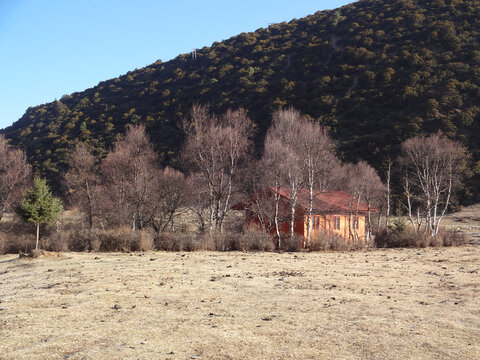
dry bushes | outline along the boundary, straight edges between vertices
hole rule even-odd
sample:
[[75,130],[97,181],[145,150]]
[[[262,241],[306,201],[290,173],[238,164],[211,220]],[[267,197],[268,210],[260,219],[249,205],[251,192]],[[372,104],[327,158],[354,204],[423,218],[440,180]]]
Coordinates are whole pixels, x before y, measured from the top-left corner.
[[101,231],[94,229],[90,230],[70,231],[69,234],[69,239],[68,241],[69,245],[69,249],[73,251],[100,251],[102,244],[101,235]]
[[237,233],[233,232],[222,235],[217,235],[215,243],[216,250],[221,251],[274,251],[274,244],[272,236],[266,232],[253,229],[247,229],[242,233]]
[[0,255],[2,255],[6,253],[5,251],[6,247],[6,235],[2,233],[0,233]]
[[433,237],[428,234],[422,233],[418,233],[410,228],[405,228],[400,231],[394,227],[380,229],[375,236],[375,244],[377,247],[396,248],[402,247],[409,248],[439,247],[442,246],[459,246],[468,244],[469,240],[466,234],[456,230],[450,230],[440,229],[436,237]]
[[53,232],[50,236],[43,239],[42,244],[43,242],[42,248],[51,251],[60,252],[64,252],[69,250],[69,233],[65,231],[60,231],[58,232]]
[[168,251],[189,251],[207,250],[206,245],[205,238],[201,235],[178,233],[168,233],[164,232],[157,235],[155,239],[154,245],[155,249],[159,250]]
[[458,230],[446,230],[442,228],[441,228],[437,234],[437,238],[441,239],[442,245],[447,247],[454,246],[460,246],[465,245],[469,243],[469,239],[467,235],[464,233]]
[[26,253],[30,251],[35,248],[35,242],[34,227],[30,224],[24,224],[13,222],[14,223],[3,224],[0,228],[0,253],[18,253],[22,252]]
[[[139,230],[133,231],[129,226],[122,226],[117,228],[99,232],[97,243],[100,251],[121,251],[125,252],[132,251],[146,251],[153,250],[154,246],[154,238],[151,232],[147,230]],[[95,238],[91,239],[95,241]]]
[[332,233],[325,232],[319,234],[311,239],[309,250],[314,251],[341,251],[358,250],[366,248],[365,242],[361,240],[355,241],[347,240],[340,236]]
[[419,234],[412,230],[408,228],[400,231],[394,228],[384,228],[378,230],[375,235],[375,243],[376,247],[390,248],[415,247],[425,247],[431,245],[430,236],[423,234]]
[[303,247],[303,244],[304,240],[303,236],[296,234],[292,237],[288,234],[283,234],[285,235],[281,235],[280,248],[280,250],[288,252],[296,252],[300,251]]
[[239,250],[244,251],[273,251],[275,247],[273,237],[269,234],[264,231],[260,231],[253,229],[246,229],[239,237]]
[[[40,245],[44,250],[57,252],[72,251],[148,251],[152,250],[173,251],[271,251],[275,250],[274,238],[268,233],[255,229],[247,229],[243,232],[231,232],[207,234],[177,233],[154,233],[150,230],[139,230],[133,231],[129,226],[118,227],[110,230],[86,229],[75,226],[63,228],[44,227]],[[375,247],[413,247],[417,248],[433,246],[456,246],[468,244],[468,236],[458,231],[441,229],[436,237],[423,234],[418,234],[406,225],[405,221],[397,220],[388,228],[381,229],[375,234]],[[9,253],[28,253],[36,246],[33,226],[17,223],[12,223],[0,230],[0,254]],[[365,241],[352,242],[334,234],[324,233],[312,238],[308,251],[351,251],[365,248]],[[294,252],[303,250],[303,236],[296,235],[292,238],[287,234],[283,234],[281,241],[280,251]]]
[[162,233],[158,235],[155,241],[155,247],[157,250],[170,251],[196,251],[200,250],[215,251],[270,251],[274,250],[274,244],[271,235],[261,231],[253,230],[248,229],[243,233],[231,232],[227,232],[223,234],[216,232],[209,234],[199,235],[179,233]]
[[120,227],[113,229],[104,231],[95,229],[90,230],[72,229],[55,232],[50,236],[42,240],[42,247],[49,251],[129,251],[148,251],[154,249],[154,239],[150,231],[144,230],[138,230],[134,232],[128,227]]

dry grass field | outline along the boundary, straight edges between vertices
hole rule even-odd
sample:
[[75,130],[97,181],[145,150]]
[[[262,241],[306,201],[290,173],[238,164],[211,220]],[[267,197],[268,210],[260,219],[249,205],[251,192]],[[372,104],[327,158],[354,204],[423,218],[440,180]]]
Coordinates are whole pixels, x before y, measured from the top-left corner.
[[0,256],[0,359],[480,359],[480,246],[456,248],[374,250],[350,253],[215,253],[211,252],[181,253],[154,252],[125,254],[117,253],[67,253],[34,259],[19,259],[14,255]]

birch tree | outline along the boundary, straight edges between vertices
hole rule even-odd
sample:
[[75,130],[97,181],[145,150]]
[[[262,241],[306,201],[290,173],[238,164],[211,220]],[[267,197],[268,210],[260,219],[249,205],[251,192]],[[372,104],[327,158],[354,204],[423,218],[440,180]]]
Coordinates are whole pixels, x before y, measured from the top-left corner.
[[189,170],[200,174],[209,197],[209,228],[211,233],[215,227],[218,231],[223,231],[223,225],[225,217],[231,207],[236,188],[236,183],[239,172],[239,168],[252,147],[251,137],[253,133],[253,125],[244,109],[228,110],[223,116],[219,117],[209,112],[207,107],[199,105],[193,105],[189,118],[184,119],[183,126],[186,138],[182,153],[185,164]]
[[[424,231],[434,237],[438,233],[441,221],[447,210],[454,192],[461,184],[462,172],[466,159],[466,150],[460,143],[453,141],[438,133],[428,137],[422,136],[417,136],[407,140],[402,145],[402,151],[400,159],[404,175],[404,187],[410,221],[420,232],[423,227]],[[420,220],[421,216],[424,220],[424,226]],[[414,221],[415,211],[418,219]]]
[[304,183],[303,160],[301,154],[301,144],[299,140],[301,135],[301,123],[302,119],[300,113],[296,110],[292,108],[280,109],[273,113],[272,123],[267,133],[267,138],[275,139],[283,146],[282,165],[284,172],[286,186],[290,193],[290,224],[289,229],[290,237],[293,238],[294,234],[294,228],[296,216],[296,211],[298,192]]
[[276,237],[276,244],[277,248],[281,248],[281,238],[279,228],[280,222],[285,220],[280,213],[279,205],[281,197],[280,192],[281,189],[288,184],[288,178],[286,175],[286,169],[289,164],[285,161],[288,157],[288,147],[276,136],[274,132],[270,131],[267,133],[264,145],[264,152],[261,164],[264,171],[264,176],[266,187],[272,187],[273,191],[273,204],[268,201],[271,199],[263,197],[260,193],[258,201],[267,202],[269,203],[260,206],[259,212],[268,211],[269,206],[271,203],[273,210],[273,225],[275,229]]
[[329,189],[333,186],[335,178],[335,168],[338,167],[339,160],[335,157],[333,143],[325,129],[318,124],[314,123],[301,117],[299,123],[300,131],[298,141],[300,145],[301,156],[305,180],[304,182],[309,192],[309,207],[307,213],[307,228],[306,247],[310,245],[312,225],[312,220],[313,206],[316,196]]
[[363,202],[366,208],[365,230],[366,242],[369,245],[373,231],[372,211],[376,206],[380,205],[384,198],[386,189],[380,178],[374,168],[364,161],[361,161],[356,164],[348,164],[344,166],[344,173],[346,188],[351,196],[349,220],[349,235],[351,240],[356,241],[360,240],[358,233],[359,215],[359,211]]
[[[392,168],[393,162],[389,156],[386,163],[385,175],[386,181],[386,196],[385,200],[386,204],[385,221],[385,226],[387,226],[388,228],[391,209],[391,190]],[[380,222],[380,217],[379,220]]]

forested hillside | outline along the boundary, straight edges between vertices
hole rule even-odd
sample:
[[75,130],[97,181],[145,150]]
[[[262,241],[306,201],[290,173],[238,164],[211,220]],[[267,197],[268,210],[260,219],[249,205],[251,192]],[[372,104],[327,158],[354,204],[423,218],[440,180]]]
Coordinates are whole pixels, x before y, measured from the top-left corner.
[[[86,142],[100,158],[123,133],[127,124],[145,123],[164,164],[175,165],[183,139],[179,124],[194,102],[211,105],[213,111],[222,113],[228,108],[245,107],[257,126],[257,144],[261,143],[274,110],[283,106],[293,106],[312,119],[325,125],[336,142],[339,155],[345,160],[365,159],[379,170],[387,157],[396,157],[400,142],[418,133],[431,133],[440,130],[450,138],[464,143],[471,152],[474,169],[480,173],[480,0],[363,0],[333,11],[322,11],[308,17],[242,34],[197,50],[195,55],[183,54],[165,64],[160,61],[117,78],[101,82],[94,88],[64,96],[60,100],[28,109],[21,119],[3,131],[13,144],[25,148],[29,159],[36,170],[52,179],[65,169],[68,154],[76,142]],[[479,187],[477,175],[471,178],[465,196],[472,199]]]

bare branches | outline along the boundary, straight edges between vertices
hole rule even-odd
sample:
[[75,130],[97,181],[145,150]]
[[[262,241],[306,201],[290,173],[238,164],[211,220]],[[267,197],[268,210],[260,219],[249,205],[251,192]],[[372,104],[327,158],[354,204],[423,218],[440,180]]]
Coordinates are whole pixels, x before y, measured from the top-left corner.
[[183,127],[186,134],[186,139],[183,150],[183,159],[191,171],[199,173],[203,180],[203,185],[208,192],[210,213],[209,224],[212,231],[214,226],[221,231],[224,219],[231,206],[232,200],[235,190],[236,182],[239,168],[252,146],[250,138],[253,131],[253,125],[243,108],[235,111],[229,110],[220,118],[210,113],[205,106],[194,105],[191,111],[190,118],[184,120]]
[[350,206],[351,210],[349,218],[349,231],[351,239],[356,241],[359,240],[358,235],[358,228],[356,225],[358,222],[358,211],[361,201],[365,202],[367,208],[366,225],[366,239],[367,243],[370,241],[373,230],[373,224],[371,216],[373,208],[384,201],[386,189],[380,178],[374,168],[364,161],[361,161],[356,164],[348,164],[344,166],[344,172],[345,186],[352,198]]
[[3,135],[0,135],[0,221],[6,211],[7,212],[12,211],[19,202],[22,196],[23,191],[27,186],[31,179],[31,169],[26,160],[25,152],[13,148],[8,145]]
[[[416,207],[418,220],[421,213],[425,220],[425,231],[434,237],[438,233],[440,222],[448,207],[453,192],[461,183],[463,166],[466,159],[466,151],[462,145],[447,138],[439,133],[428,137],[419,136],[406,140],[402,145],[402,154],[400,161],[404,169],[405,177],[405,185],[404,190],[408,205],[410,219],[413,219],[412,211],[414,197],[420,202]],[[417,231],[420,231],[421,222],[417,220]]]
[[105,185],[102,204],[106,206],[104,213],[111,223],[130,223],[133,230],[142,228],[153,216],[153,212],[157,205],[154,196],[156,189],[156,181],[158,177],[157,156],[150,141],[147,136],[143,125],[129,127],[124,139],[116,144],[114,150],[108,154],[101,166],[103,181]]
[[152,210],[152,217],[151,222],[153,226],[158,232],[165,231],[168,225],[170,225],[173,232],[175,229],[175,214],[188,203],[189,197],[195,189],[191,188],[189,183],[183,173],[177,170],[167,167],[158,172],[158,177],[155,182],[155,192],[150,195],[155,202],[155,206]]
[[277,140],[280,144],[276,146],[282,150],[280,163],[274,165],[283,169],[283,174],[287,188],[291,191],[290,235],[293,239],[294,233],[295,216],[296,210],[298,193],[304,181],[301,151],[301,144],[299,141],[301,134],[301,128],[300,123],[302,120],[301,114],[296,110],[292,108],[280,109],[273,113],[272,124],[267,133],[266,143],[269,141],[273,142]]
[[273,115],[272,124],[265,141],[265,158],[269,160],[271,169],[278,169],[272,180],[277,184],[281,183],[288,188],[291,193],[290,235],[293,237],[297,196],[299,189],[306,186],[309,190],[310,196],[309,201],[310,205],[307,214],[307,236],[306,241],[308,246],[311,233],[311,218],[315,194],[318,194],[330,188],[333,182],[333,169],[337,166],[338,162],[333,152],[333,144],[326,132],[320,125],[308,120],[293,108],[277,110]]
[[69,169],[64,176],[64,182],[68,189],[68,196],[71,202],[76,204],[82,212],[86,214],[90,230],[94,227],[94,218],[98,216],[98,192],[100,188],[100,178],[98,174],[98,169],[96,165],[95,157],[90,153],[84,144],[80,143],[76,147],[69,159]]

